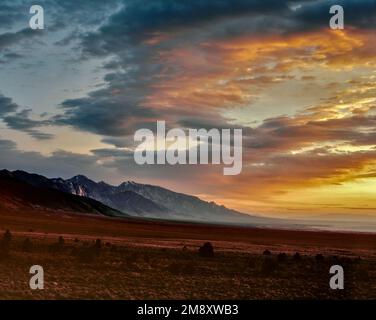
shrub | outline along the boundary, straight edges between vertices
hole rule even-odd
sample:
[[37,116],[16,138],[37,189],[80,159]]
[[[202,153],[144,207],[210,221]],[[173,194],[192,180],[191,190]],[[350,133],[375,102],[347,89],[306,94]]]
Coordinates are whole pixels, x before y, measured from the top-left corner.
[[4,234],[0,244],[0,250],[2,251],[2,255],[4,256],[8,256],[10,249],[10,248],[12,237],[11,231],[7,230],[6,231]]
[[214,249],[213,245],[209,242],[205,242],[199,249],[199,254],[204,257],[213,257],[214,255]]
[[95,248],[97,248],[101,249],[102,247],[102,243],[101,239],[96,239],[95,243],[94,247],[95,245]]
[[59,236],[58,240],[58,244],[61,248],[62,247],[65,245],[65,241],[63,237],[61,236]]
[[101,239],[96,239],[94,246],[94,249],[97,256],[99,256],[101,252],[102,244]]
[[59,236],[58,241],[55,243],[49,246],[49,252],[52,253],[56,253],[62,251],[64,247],[65,241],[63,237],[61,236]]
[[301,260],[301,255],[297,252],[296,252],[293,257],[294,260],[297,261]]
[[3,241],[6,242],[11,242],[12,238],[12,235],[10,231],[8,230],[6,230],[5,234],[4,232]]
[[263,255],[267,256],[271,256],[272,255],[271,251],[270,251],[267,249],[263,251]]

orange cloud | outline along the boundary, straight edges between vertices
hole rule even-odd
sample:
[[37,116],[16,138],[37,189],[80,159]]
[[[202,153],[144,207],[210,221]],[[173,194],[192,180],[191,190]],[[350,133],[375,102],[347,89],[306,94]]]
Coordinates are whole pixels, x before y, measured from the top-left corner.
[[[374,32],[349,28],[343,31],[323,30],[300,34],[247,37],[222,41],[207,41],[197,46],[160,50],[157,59],[165,65],[158,82],[153,85],[152,92],[143,103],[149,107],[168,111],[169,118],[193,117],[197,119],[219,119],[223,111],[248,106],[251,113],[254,102],[274,85],[298,80],[312,83],[321,82],[325,94],[330,93],[326,99],[317,97],[317,103],[309,106],[302,105],[294,115],[283,115],[264,120],[258,127],[244,129],[244,147],[243,174],[233,177],[223,177],[211,171],[204,172],[205,179],[196,185],[210,184],[210,198],[240,209],[263,211],[317,209],[317,198],[310,196],[312,189],[333,188],[333,199],[337,199],[341,206],[352,206],[339,196],[341,186],[354,182],[374,179],[376,168],[376,151],[372,147],[376,142],[375,124],[376,90],[375,80],[376,53]],[[370,198],[364,197],[356,203],[359,207],[366,205]],[[346,69],[346,78],[333,81],[338,74],[344,74]],[[278,105],[278,96],[270,96],[272,100]],[[331,203],[330,211],[340,207]],[[220,194],[221,200],[214,196]],[[298,196],[305,200],[300,202]]]
[[374,32],[361,31],[354,29],[349,29],[342,31],[324,30],[308,33],[283,36],[251,37],[241,38],[233,40],[206,42],[194,47],[181,47],[159,52],[158,59],[166,66],[160,77],[161,81],[153,86],[153,94],[149,95],[144,104],[157,108],[232,108],[246,105],[256,99],[261,89],[281,81],[288,81],[287,75],[297,70],[304,71],[320,68],[327,68],[333,70],[346,68],[350,70],[359,66],[374,67],[376,63],[376,48],[370,44],[376,40]]

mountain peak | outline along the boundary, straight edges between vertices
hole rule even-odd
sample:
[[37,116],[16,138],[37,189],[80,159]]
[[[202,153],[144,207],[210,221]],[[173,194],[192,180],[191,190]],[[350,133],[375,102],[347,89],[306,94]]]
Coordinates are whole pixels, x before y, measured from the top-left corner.
[[81,183],[89,182],[91,183],[95,183],[95,182],[84,175],[77,175],[69,179],[69,181]]
[[124,182],[119,185],[119,187],[131,185],[138,185],[136,182],[132,181],[126,181]]

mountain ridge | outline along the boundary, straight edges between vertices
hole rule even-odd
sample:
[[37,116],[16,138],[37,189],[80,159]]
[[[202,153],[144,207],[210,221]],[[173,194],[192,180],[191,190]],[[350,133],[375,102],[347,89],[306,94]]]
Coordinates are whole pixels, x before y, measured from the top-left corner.
[[142,184],[132,181],[125,181],[116,186],[107,183],[103,181],[96,182],[83,175],[77,175],[69,179],[57,178],[48,178],[37,174],[33,174],[20,170],[16,170],[11,173],[19,179],[36,187],[41,187],[59,190],[63,192],[96,200],[109,207],[134,217],[151,218],[173,220],[218,223],[232,223],[261,224],[273,222],[276,219],[248,215],[215,203],[202,200],[199,197],[173,191],[166,188],[149,184]]
[[42,209],[67,212],[73,212],[85,214],[91,214],[112,217],[129,217],[129,216],[105,205],[93,199],[79,196],[64,192],[55,189],[35,186],[27,182],[17,178],[13,173],[6,170],[0,170],[0,207],[11,209]]

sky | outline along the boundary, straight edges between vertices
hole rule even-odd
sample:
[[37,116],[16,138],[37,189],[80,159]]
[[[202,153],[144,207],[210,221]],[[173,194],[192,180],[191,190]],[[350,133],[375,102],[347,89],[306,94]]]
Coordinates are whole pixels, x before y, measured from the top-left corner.
[[[181,192],[192,194],[247,213],[281,217],[306,217],[316,215],[376,216],[376,0],[308,0],[294,1],[272,0],[150,0],[146,1],[127,0],[91,1],[59,0],[1,0],[0,5],[0,167],[12,170],[21,169],[53,177],[69,178],[77,174],[114,184],[129,180],[163,186]],[[164,120],[169,128],[241,128],[243,132],[243,171],[237,176],[224,176],[222,165],[136,165],[133,156],[135,130],[142,128],[154,128],[158,120]],[[29,26],[29,9],[34,3],[44,7],[45,30],[32,30]],[[344,6],[345,29],[331,30],[329,8],[335,4]]]

